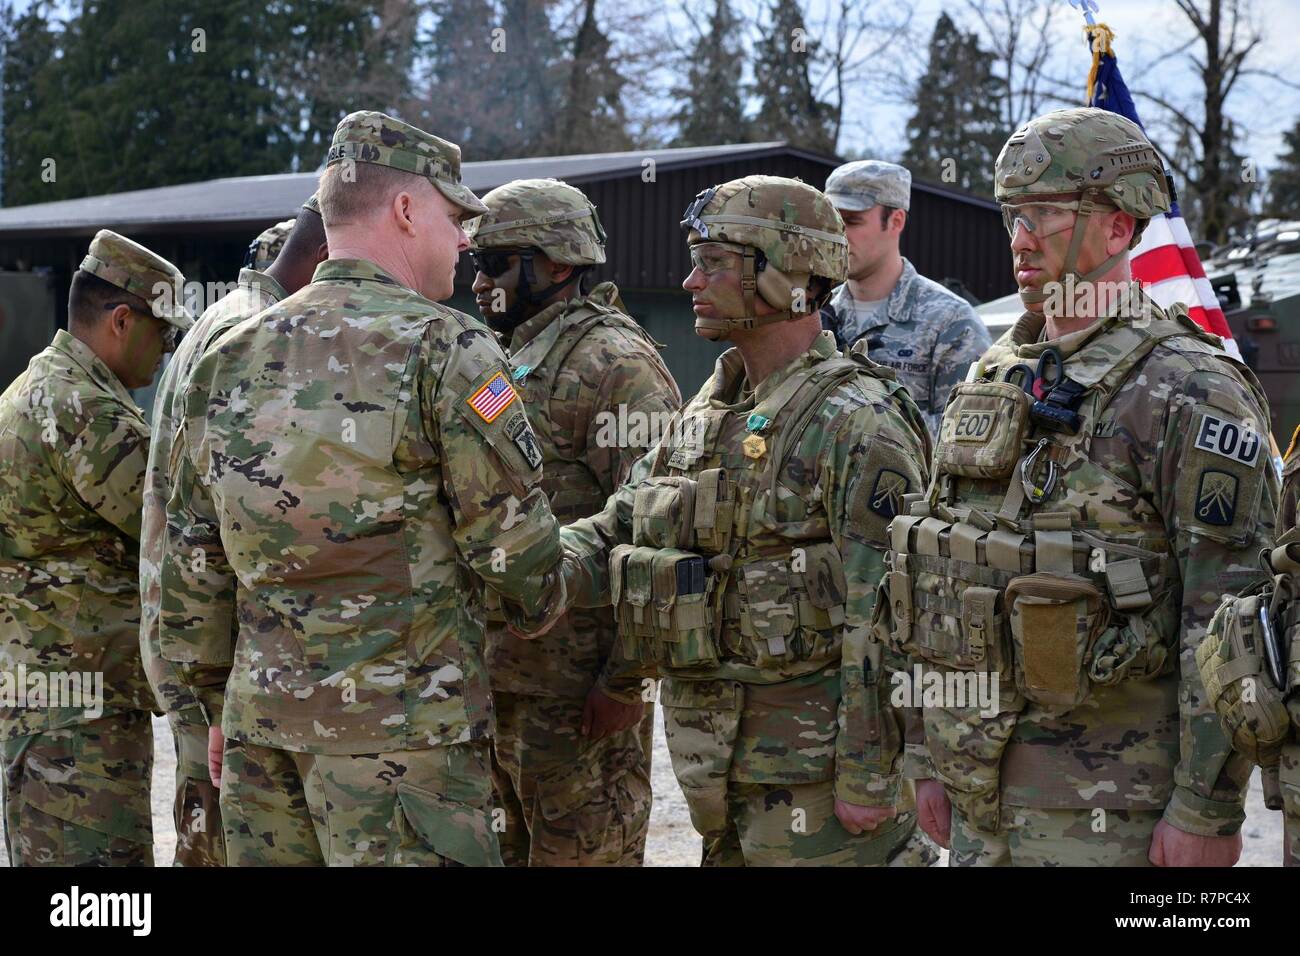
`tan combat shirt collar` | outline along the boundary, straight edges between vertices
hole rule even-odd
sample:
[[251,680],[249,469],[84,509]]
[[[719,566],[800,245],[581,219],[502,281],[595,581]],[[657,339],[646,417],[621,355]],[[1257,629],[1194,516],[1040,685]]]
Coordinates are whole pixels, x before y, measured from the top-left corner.
[[1045,321],[1041,315],[1026,310],[1011,331],[1017,357],[1025,359],[1036,359],[1049,346],[1057,349],[1064,358],[1069,358],[1097,337],[1119,323],[1132,321],[1142,315],[1149,315],[1151,319],[1162,318],[1164,314],[1135,279],[1128,286],[1125,294],[1119,297],[1107,314],[1084,328],[1052,340],[1045,339]]
[[376,264],[367,259],[328,259],[318,264],[311,282],[352,280],[350,281],[372,281],[402,289],[408,288]]
[[238,284],[256,293],[270,296],[274,302],[279,302],[288,297],[288,293],[279,282],[267,273],[249,268],[241,268],[238,278]]
[[768,375],[755,389],[750,389],[745,377],[744,360],[739,348],[732,348],[719,357],[715,366],[714,383],[709,395],[710,407],[740,412],[750,410],[769,396],[784,382],[798,372],[839,355],[833,334],[823,329],[814,339],[808,350],[786,365]]
[[91,347],[65,330],[60,328],[52,341],[51,347],[61,352],[86,373],[89,379],[102,387],[129,408],[137,408],[131,395],[120,380],[97,355]]

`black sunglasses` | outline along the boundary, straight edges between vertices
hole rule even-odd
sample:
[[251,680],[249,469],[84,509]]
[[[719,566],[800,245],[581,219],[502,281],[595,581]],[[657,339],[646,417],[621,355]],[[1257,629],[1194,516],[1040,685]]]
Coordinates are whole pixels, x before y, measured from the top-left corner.
[[473,250],[468,253],[475,271],[482,273],[490,278],[497,278],[505,274],[511,267],[511,257],[516,256],[531,256],[531,251],[523,249],[500,249]]

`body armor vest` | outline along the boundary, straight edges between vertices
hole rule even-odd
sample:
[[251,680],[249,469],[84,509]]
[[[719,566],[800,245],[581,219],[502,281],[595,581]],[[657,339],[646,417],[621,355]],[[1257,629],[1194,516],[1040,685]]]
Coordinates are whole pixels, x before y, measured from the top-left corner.
[[1065,359],[1056,386],[1040,400],[1032,393],[1034,374],[1011,347],[997,346],[986,355],[981,379],[954,388],[944,414],[929,493],[891,523],[889,567],[878,603],[894,648],[944,669],[997,675],[998,714],[987,718],[976,708],[946,708],[938,718],[971,721],[980,731],[964,736],[960,750],[945,744],[955,736],[927,734],[936,770],[962,814],[979,828],[996,830],[1000,760],[1027,700],[1049,713],[1065,714],[1084,702],[1092,686],[1159,677],[1175,669],[1180,612],[1177,562],[1162,516],[1127,482],[1089,454],[1094,437],[1106,426],[1106,407],[1158,343],[1178,336],[1207,338],[1184,314],[1156,315],[1150,323],[1118,325]]
[[[514,383],[530,411],[530,421],[537,436],[543,463],[542,487],[558,520],[562,524],[597,513],[605,505],[606,493],[585,463],[585,435],[572,426],[577,395],[557,393],[557,379],[568,357],[590,330],[602,325],[618,327],[645,340],[654,348],[654,342],[641,326],[620,310],[588,298],[576,305],[571,305],[510,357]],[[562,442],[556,440],[561,434],[568,438]]]
[[719,671],[765,683],[813,672],[839,656],[847,593],[843,564],[824,512],[781,489],[779,479],[808,424],[834,391],[854,379],[870,379],[869,390],[901,391],[890,372],[859,358],[834,357],[814,363],[787,378],[748,415],[742,441],[734,409],[695,399],[684,409],[671,440],[662,441],[650,476],[637,487],[633,510],[633,542],[613,549],[610,560],[612,595],[625,653],[632,659],[655,662],[664,670],[700,678]]

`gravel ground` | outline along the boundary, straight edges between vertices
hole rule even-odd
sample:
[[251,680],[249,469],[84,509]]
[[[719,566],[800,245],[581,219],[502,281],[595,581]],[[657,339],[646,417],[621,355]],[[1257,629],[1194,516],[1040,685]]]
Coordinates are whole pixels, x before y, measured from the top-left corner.
[[[662,711],[657,713],[652,773],[655,796],[646,855],[647,866],[695,866],[700,861],[701,843],[690,822],[686,805],[674,778],[662,728]],[[156,864],[169,867],[175,853],[175,836],[171,813],[175,755],[165,719],[155,718],[155,760],[153,790],[153,803]],[[1247,805],[1247,820],[1244,826],[1244,850],[1239,866],[1280,866],[1282,830],[1281,814],[1268,811],[1263,806],[1259,775],[1257,770],[1252,780]],[[0,867],[7,866],[7,856],[0,853]],[[0,835],[3,825],[0,817]]]

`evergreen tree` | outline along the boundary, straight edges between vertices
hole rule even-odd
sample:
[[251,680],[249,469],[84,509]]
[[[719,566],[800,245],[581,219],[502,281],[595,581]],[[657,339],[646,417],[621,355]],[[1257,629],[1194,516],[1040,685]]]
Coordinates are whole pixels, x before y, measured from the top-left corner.
[[50,3],[36,1],[21,14],[16,14],[11,4],[5,6],[0,22],[4,37],[3,88],[4,145],[0,161],[3,165],[0,198],[4,205],[22,205],[54,198],[50,183],[43,181],[44,160],[55,155],[55,131],[65,126],[59,115],[64,106],[62,98],[52,94],[51,84],[55,79],[55,60],[59,36],[50,23]]
[[612,43],[600,27],[596,16],[597,0],[584,0],[582,21],[574,38],[560,144],[564,152],[601,152],[627,150],[632,144],[627,130],[628,120],[622,96],[624,82],[612,57]]
[[1280,218],[1296,220],[1300,218],[1300,120],[1296,121],[1295,127],[1282,135],[1288,150],[1279,157],[1279,165],[1269,174],[1269,201],[1267,209],[1269,215]]
[[686,69],[685,84],[672,90],[674,97],[683,104],[675,118],[678,131],[672,146],[694,146],[745,142],[750,140],[748,124],[744,115],[742,88],[744,54],[737,20],[728,0],[715,0],[708,31],[700,36],[694,44]]
[[836,145],[833,133],[832,109],[817,98],[810,73],[811,63],[817,55],[818,46],[808,34],[802,9],[798,0],[775,0],[769,11],[770,22],[755,51],[753,91],[759,100],[758,112],[753,121],[753,138],[759,140],[785,140],[796,146],[826,154],[834,154]]
[[963,34],[945,12],[938,17],[930,42],[928,67],[916,88],[914,114],[907,124],[908,146],[901,162],[918,178],[951,184],[978,194],[993,195],[993,168],[1004,137],[999,112],[1004,82],[993,74],[991,53],[980,48],[977,33]]

